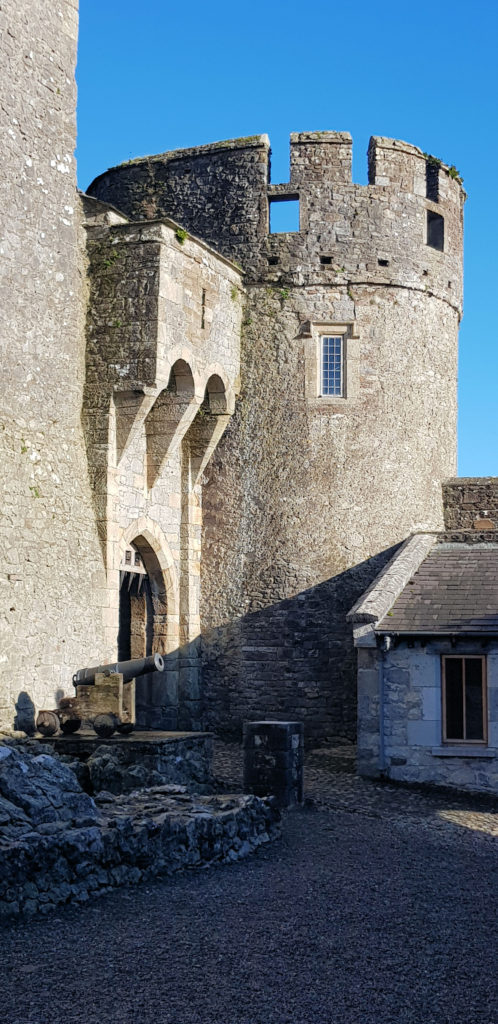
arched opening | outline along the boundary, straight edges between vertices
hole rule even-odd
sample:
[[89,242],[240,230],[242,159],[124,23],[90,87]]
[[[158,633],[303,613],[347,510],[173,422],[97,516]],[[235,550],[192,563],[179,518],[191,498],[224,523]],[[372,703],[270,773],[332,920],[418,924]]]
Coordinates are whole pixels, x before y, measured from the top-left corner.
[[150,580],[141,555],[136,546],[130,543],[125,550],[120,568],[119,629],[118,636],[118,661],[124,661],[150,656],[153,652],[153,604]]
[[227,412],[227,400],[225,384],[218,374],[212,374],[207,382],[205,393],[205,400],[207,400],[209,406],[209,410],[212,415],[219,415]]
[[203,401],[195,418],[185,436],[185,445],[189,449],[191,461],[191,485],[198,483],[203,471],[210,459],[230,419],[226,389],[225,384],[220,376],[214,372],[209,378],[207,382]]
[[184,431],[188,426],[190,417],[195,415],[195,409],[191,408],[195,395],[195,385],[191,368],[182,358],[173,363],[168,385],[159,395],[145,422],[147,451],[147,487],[152,488],[160,473],[165,460],[176,444],[180,442]]
[[120,569],[118,660],[126,660],[143,657],[158,652],[164,656],[167,665],[163,673],[152,673],[136,678],[136,728],[147,729],[176,729],[178,710],[176,651],[171,654],[171,638],[168,634],[168,604],[165,577],[157,553],[146,538],[141,534],[127,544],[123,552]]

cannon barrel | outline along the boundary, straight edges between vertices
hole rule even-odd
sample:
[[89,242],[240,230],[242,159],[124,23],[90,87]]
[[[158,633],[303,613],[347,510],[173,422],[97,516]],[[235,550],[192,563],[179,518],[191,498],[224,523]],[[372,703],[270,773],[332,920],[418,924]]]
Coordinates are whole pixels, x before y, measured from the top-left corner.
[[116,662],[108,664],[84,668],[79,670],[73,675],[72,679],[74,686],[83,684],[88,685],[94,684],[96,675],[101,674],[108,675],[116,673],[123,674],[124,682],[128,682],[132,679],[151,672],[164,670],[164,662],[163,658],[160,654],[156,653],[149,657],[122,662]]

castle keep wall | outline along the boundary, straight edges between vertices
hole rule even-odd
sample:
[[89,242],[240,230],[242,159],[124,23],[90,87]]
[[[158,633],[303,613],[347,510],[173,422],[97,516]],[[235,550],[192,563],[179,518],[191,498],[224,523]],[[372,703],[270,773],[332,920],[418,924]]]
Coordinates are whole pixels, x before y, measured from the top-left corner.
[[0,712],[0,727],[23,726],[33,720],[33,706],[54,706],[56,694],[70,687],[72,671],[100,649],[103,639],[102,619],[94,598],[104,585],[105,579],[88,478],[85,446],[80,420],[84,375],[84,245],[74,166],[76,92],[74,78],[77,38],[77,4],[68,0],[54,5],[28,0],[21,5],[7,0],[1,4],[3,63],[1,105],[4,124],[0,205],[3,215],[1,254],[2,366],[1,443],[2,517],[0,526],[2,614]]
[[1,207],[7,217],[2,232],[2,378],[4,385],[0,422],[3,503],[0,527],[2,607],[0,729],[33,729],[37,710],[55,707],[59,697],[72,691],[72,674],[82,666],[115,660],[118,652],[119,607],[123,562],[132,544],[150,588],[129,628],[129,644],[151,644],[166,656],[165,680],[146,676],[137,687],[142,726],[198,728],[201,711],[199,675],[201,508],[201,477],[232,414],[238,385],[242,287],[239,270],[201,241],[186,239],[175,223],[128,224],[125,216],[77,193],[74,160],[77,3],[63,0],[53,8],[28,0],[20,8],[9,0],[0,4],[6,61],[1,100],[6,123]]
[[232,415],[239,383],[242,292],[238,270],[199,241],[184,238],[172,222],[119,223],[109,226],[97,222],[87,227],[90,287],[84,417],[92,488],[102,550],[107,570],[109,602],[104,616],[109,649],[114,652],[119,623],[120,577],[126,543],[137,545],[151,581],[155,606],[153,648],[166,655],[166,674],[137,681],[140,724],[155,728],[200,728],[202,709],[199,666],[202,474]]
[[[203,634],[205,698],[212,726],[235,729],[243,718],[288,714],[305,719],[308,736],[354,735],[355,711],[353,655],[345,614],[401,540],[413,530],[442,527],[441,481],[455,472],[457,337],[462,295],[462,188],[448,168],[433,166],[416,147],[395,140],[372,138],[369,151],[369,186],[351,184],[351,140],[347,132],[291,135],[291,181],[281,185],[268,184],[269,140],[262,136],[146,158],[108,171],[94,182],[89,191],[132,216],[171,216],[243,265],[248,295],[242,337],[241,392],[235,416],[210,467],[205,490],[201,617]],[[318,397],[318,354],[321,334],[342,333],[344,348],[345,389],[342,397]],[[300,232],[269,235],[269,202],[300,199]],[[431,220],[444,217],[444,249],[427,244]]]

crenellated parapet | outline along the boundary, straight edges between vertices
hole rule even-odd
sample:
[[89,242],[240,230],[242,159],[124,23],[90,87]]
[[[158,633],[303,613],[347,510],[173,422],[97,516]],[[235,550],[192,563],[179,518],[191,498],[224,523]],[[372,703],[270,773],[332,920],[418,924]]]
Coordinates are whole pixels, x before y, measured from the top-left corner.
[[[281,184],[269,184],[269,139],[264,135],[182,150],[136,160],[107,171],[92,183],[89,193],[114,204],[130,217],[153,218],[169,216],[243,266],[249,281],[266,280],[284,285],[342,285],[374,283],[410,288],[438,296],[462,314],[462,245],[464,193],[458,172],[403,141],[372,137],[368,150],[369,184],[361,187],[351,181],[352,139],[347,132],[303,132],[290,136],[290,180]],[[299,200],[299,231],[270,234],[270,204]]]

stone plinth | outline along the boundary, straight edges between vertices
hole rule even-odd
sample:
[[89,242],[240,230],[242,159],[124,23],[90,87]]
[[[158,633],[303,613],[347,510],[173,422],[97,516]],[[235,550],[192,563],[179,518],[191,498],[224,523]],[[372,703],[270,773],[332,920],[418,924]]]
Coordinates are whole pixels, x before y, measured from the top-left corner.
[[244,790],[260,796],[273,794],[281,807],[289,807],[301,803],[303,798],[303,765],[304,731],[303,723],[296,722],[270,721],[244,722]]

